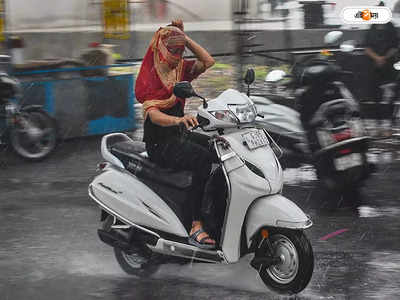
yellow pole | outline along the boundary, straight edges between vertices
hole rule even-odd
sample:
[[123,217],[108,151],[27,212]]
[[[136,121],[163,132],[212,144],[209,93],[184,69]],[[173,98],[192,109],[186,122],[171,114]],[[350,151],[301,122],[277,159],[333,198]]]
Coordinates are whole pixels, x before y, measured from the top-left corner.
[[5,41],[5,37],[4,33],[5,27],[5,16],[6,18],[5,11],[5,7],[4,0],[0,0],[0,42],[1,42]]
[[130,14],[128,0],[103,0],[103,14],[104,34],[104,38],[129,39],[130,23]]

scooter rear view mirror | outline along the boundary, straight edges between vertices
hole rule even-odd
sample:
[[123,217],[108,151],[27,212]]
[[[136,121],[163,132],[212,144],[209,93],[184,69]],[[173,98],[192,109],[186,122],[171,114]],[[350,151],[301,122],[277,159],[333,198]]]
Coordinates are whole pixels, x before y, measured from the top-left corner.
[[175,84],[173,91],[174,95],[178,97],[183,99],[192,97],[197,95],[194,90],[190,82],[186,81],[182,81]]
[[250,96],[250,86],[255,80],[255,73],[254,69],[250,68],[248,69],[247,70],[244,79],[244,80],[247,85],[247,96]]
[[196,93],[193,88],[190,82],[186,81],[184,81],[176,83],[173,89],[173,92],[176,97],[184,99],[192,97],[198,97],[202,99],[203,101],[203,107],[206,108],[208,106],[206,101],[205,98],[204,98]]
[[244,78],[244,82],[248,85],[250,85],[254,82],[255,78],[255,73],[254,69],[250,69],[252,68],[248,69],[247,70]]

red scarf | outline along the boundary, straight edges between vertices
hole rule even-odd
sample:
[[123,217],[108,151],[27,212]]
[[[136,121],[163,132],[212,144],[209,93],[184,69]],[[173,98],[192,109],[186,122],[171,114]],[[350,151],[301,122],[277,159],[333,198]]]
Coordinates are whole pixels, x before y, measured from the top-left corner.
[[[135,90],[136,97],[139,102],[143,104],[143,111],[145,119],[150,108],[156,108],[163,110],[173,107],[179,101],[184,104],[183,99],[177,99],[173,93],[173,88],[176,83],[182,80],[184,61],[182,57],[182,53],[184,49],[185,41],[185,36],[178,28],[171,26],[161,28],[155,33],[144,58],[136,81]],[[172,54],[171,51],[177,52],[179,54]]]

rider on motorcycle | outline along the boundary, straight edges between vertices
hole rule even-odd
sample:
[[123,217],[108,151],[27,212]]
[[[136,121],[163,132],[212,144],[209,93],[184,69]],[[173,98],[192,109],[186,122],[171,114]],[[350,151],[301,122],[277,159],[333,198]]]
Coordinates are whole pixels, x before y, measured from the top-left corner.
[[[217,157],[208,150],[208,137],[196,135],[194,139],[183,139],[179,126],[182,122],[188,128],[198,125],[197,119],[193,116],[184,114],[185,100],[176,97],[173,93],[173,88],[176,83],[182,81],[191,81],[211,67],[215,62],[208,52],[184,33],[182,20],[176,20],[169,25],[157,31],[152,40],[143,61],[136,83],[135,89],[136,97],[143,104],[144,118],[144,140],[150,159],[162,167],[183,170],[192,171],[194,176],[191,190],[192,226],[190,233],[189,243],[198,247],[210,249],[215,247],[215,241],[204,231],[201,213],[201,207],[205,186],[211,171],[212,162],[217,162]],[[197,60],[189,60],[183,59],[183,54],[186,47],[190,49],[196,56]]]
[[309,142],[310,149],[313,153],[318,147],[318,143],[316,139],[315,133],[312,129],[312,124],[309,123],[318,109],[323,103],[336,99],[345,98],[342,94],[343,91],[336,85],[333,82],[338,79],[340,72],[340,67],[333,62],[326,58],[321,56],[322,57],[314,58],[294,69],[295,79],[303,89],[298,98],[296,105],[299,112],[302,125],[306,132]]

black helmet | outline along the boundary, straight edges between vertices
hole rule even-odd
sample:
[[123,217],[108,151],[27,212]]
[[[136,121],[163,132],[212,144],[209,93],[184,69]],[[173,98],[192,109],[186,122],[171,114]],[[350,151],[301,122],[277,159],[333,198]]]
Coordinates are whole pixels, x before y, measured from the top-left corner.
[[9,76],[8,74],[4,73],[0,73],[0,99],[3,99],[14,98],[19,94],[20,90],[20,84],[18,80]]

